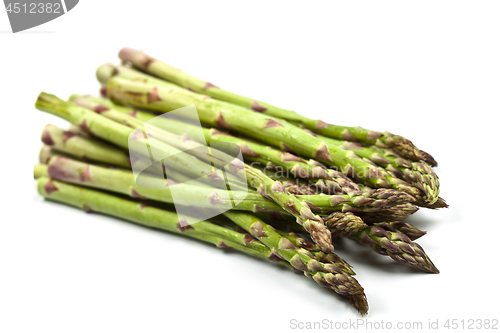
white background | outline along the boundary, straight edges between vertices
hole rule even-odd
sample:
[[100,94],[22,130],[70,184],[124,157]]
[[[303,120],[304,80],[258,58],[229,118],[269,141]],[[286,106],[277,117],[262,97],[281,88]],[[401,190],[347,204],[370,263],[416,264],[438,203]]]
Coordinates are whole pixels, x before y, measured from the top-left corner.
[[110,61],[116,62],[120,47],[144,48],[148,53],[219,86],[327,121],[402,134],[437,158],[443,196],[451,206],[449,210],[431,211],[423,209],[407,220],[430,232],[419,241],[441,272],[433,276],[402,266],[348,240],[336,244],[339,254],[354,266],[359,282],[364,286],[370,305],[368,320],[374,322],[422,321],[425,329],[430,321],[439,320],[440,328],[447,319],[498,319],[498,191],[498,115],[500,104],[500,3],[496,1],[231,1],[82,1],[65,16],[23,33],[12,35],[5,10],[0,10],[2,148],[0,248],[0,332],[142,332],[215,331],[282,332],[290,330],[290,321],[355,320],[362,318],[346,301],[302,276],[266,262],[173,235],[132,225],[112,218],[88,214],[38,198],[31,170],[38,157],[41,130],[46,123],[67,124],[32,107],[40,90],[66,98],[72,93],[97,93],[99,87],[93,73],[99,64]]

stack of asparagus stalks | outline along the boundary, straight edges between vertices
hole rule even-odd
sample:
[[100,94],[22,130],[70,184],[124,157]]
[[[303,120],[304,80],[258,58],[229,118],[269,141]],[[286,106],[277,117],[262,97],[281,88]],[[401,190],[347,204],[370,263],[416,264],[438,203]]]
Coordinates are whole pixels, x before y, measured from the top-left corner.
[[[367,314],[368,305],[364,290],[355,278],[352,267],[335,253],[333,243],[339,237],[350,239],[398,262],[431,273],[439,272],[422,248],[414,241],[426,233],[403,220],[421,207],[433,209],[447,207],[445,201],[439,197],[439,181],[431,167],[438,165],[430,154],[420,150],[402,136],[355,127],[334,125],[229,92],[133,49],[125,48],[118,54],[124,65],[104,64],[97,69],[97,78],[102,86],[101,97],[74,94],[67,102],[47,93],[40,93],[35,108],[66,119],[72,125],[64,129],[46,124],[41,136],[43,145],[34,171],[39,193],[45,198],[78,207],[86,211],[107,214],[148,226],[165,230],[272,261],[303,273],[318,284],[344,297],[362,314]],[[170,156],[163,159],[137,158],[138,147],[145,147],[157,156]],[[183,114],[182,108],[193,104],[203,127],[194,122],[190,113]],[[179,117],[158,116],[174,110]],[[244,159],[234,157],[234,146]],[[135,170],[145,170],[139,178]],[[210,217],[200,221],[200,216]]]

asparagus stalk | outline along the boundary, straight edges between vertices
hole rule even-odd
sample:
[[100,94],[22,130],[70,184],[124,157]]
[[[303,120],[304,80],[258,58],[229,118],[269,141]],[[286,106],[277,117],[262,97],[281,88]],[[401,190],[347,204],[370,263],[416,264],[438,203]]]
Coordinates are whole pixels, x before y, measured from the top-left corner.
[[47,124],[43,130],[41,139],[43,143],[63,153],[72,155],[83,160],[89,160],[101,162],[125,168],[130,168],[130,161],[128,156],[122,149],[104,142],[91,138],[84,137],[73,132],[63,130],[52,124]]
[[[82,162],[86,162],[86,160],[78,159],[79,151],[68,151],[68,154],[62,153],[49,146],[45,145],[41,148],[39,156],[39,160],[41,164],[48,164],[51,159],[55,156],[59,156],[71,159],[75,159]],[[189,182],[189,185],[194,186],[205,186],[211,183],[211,180],[207,177],[203,177],[193,180],[188,176],[173,169],[169,170],[168,179],[171,180],[170,184],[185,183]],[[103,163],[102,167],[115,167],[111,164],[106,164],[107,161],[97,161]],[[157,175],[159,173],[155,171],[156,172],[151,173],[151,176]],[[134,162],[139,164],[140,160]],[[154,165],[160,168],[161,169],[160,165]],[[249,191],[253,191],[252,189],[248,189]]]
[[222,102],[203,98],[203,96],[175,87],[156,86],[134,82],[118,78],[113,78],[108,81],[108,93],[111,99],[124,104],[129,104],[159,111],[166,112],[179,107],[191,104],[196,104],[201,121],[219,127],[232,129],[272,144],[278,140],[282,141],[285,146],[301,154],[318,160],[322,163],[333,166],[337,165],[346,173],[351,174],[376,187],[391,187],[408,192],[424,202],[434,203],[437,199],[437,192],[426,193],[402,180],[383,173],[376,167],[357,157],[354,153],[330,146],[322,140],[313,137],[293,126],[239,107]]
[[389,256],[397,262],[412,266],[429,273],[439,273],[439,271],[434,265],[421,246],[413,242],[408,236],[401,232],[397,231],[396,232],[390,231],[378,226],[370,226],[349,237],[355,240],[362,244],[369,245],[371,249],[380,254]]
[[279,166],[290,172],[294,177],[307,178],[330,178],[327,173],[324,165],[313,160],[306,161],[288,152],[284,152],[248,139],[244,139],[229,135],[228,133],[222,132],[214,128],[209,129],[202,129],[208,142],[218,142],[232,143],[239,146],[246,159],[252,162],[257,162],[270,167],[275,168]]
[[[249,193],[241,191],[227,191],[214,188],[193,186],[147,176],[142,177],[142,185],[155,184],[149,188],[138,186],[131,171],[104,168],[80,162],[59,156],[55,156],[48,162],[48,174],[51,178],[66,182],[113,192],[144,200],[151,200],[188,206],[192,205],[216,209],[232,209],[252,211],[263,210],[281,210],[280,206],[256,193]],[[170,190],[169,186],[176,186],[176,194],[175,199]],[[165,187],[158,189],[157,182],[164,182]]]
[[129,200],[98,191],[71,185],[44,177],[38,179],[38,192],[47,199],[71,205],[89,212],[96,212],[121,218],[138,224],[163,230],[211,243],[222,248],[230,247],[253,256],[268,259],[274,262],[278,261],[291,268],[291,266],[273,253],[263,244],[252,237],[205,221],[199,221],[194,224],[189,216],[180,216],[174,212],[146,205],[143,203]]
[[305,275],[317,282],[320,286],[328,288],[345,297],[355,306],[360,313],[366,314],[368,307],[363,289],[356,280],[350,275],[343,271],[343,267],[339,266],[334,263],[326,264],[318,261],[312,253],[305,249],[295,246],[291,241],[277,233],[273,227],[251,214],[239,213],[232,211],[228,211],[223,214],[249,233],[270,248],[276,250],[279,256],[283,258],[287,261],[295,268],[299,270],[304,271]]
[[410,141],[401,136],[392,134],[388,132],[383,133],[376,131],[364,129],[360,127],[351,127],[329,124],[319,120],[314,120],[296,113],[292,111],[284,109],[250,98],[239,95],[220,88],[206,81],[197,78],[148,55],[145,54],[141,51],[128,48],[124,48],[119,52],[119,56],[123,61],[132,63],[135,67],[155,76],[174,83],[185,88],[210,96],[217,99],[239,105],[270,116],[301,124],[313,131],[329,137],[345,140],[358,141],[370,144],[377,144],[381,146],[387,146],[393,149],[403,156],[416,161],[424,160],[431,164],[437,164],[433,158],[427,153],[421,151]]

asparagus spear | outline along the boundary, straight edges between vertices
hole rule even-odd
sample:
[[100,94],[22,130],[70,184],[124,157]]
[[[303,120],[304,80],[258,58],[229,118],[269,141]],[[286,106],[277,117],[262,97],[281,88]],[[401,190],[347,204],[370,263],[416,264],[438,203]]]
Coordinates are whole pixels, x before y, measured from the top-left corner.
[[296,247],[291,241],[277,233],[273,227],[251,214],[239,213],[232,211],[228,211],[223,214],[249,233],[270,248],[276,249],[278,254],[287,261],[295,268],[304,272],[309,277],[316,281],[320,286],[328,288],[345,297],[363,314],[367,313],[368,307],[363,289],[353,277],[343,271],[343,267],[338,266],[334,263],[326,264],[318,261],[312,253],[305,249]]
[[439,271],[432,262],[420,245],[411,241],[409,237],[401,232],[397,231],[396,232],[385,230],[384,228],[377,226],[370,226],[349,237],[352,239],[357,240],[360,244],[370,245],[371,249],[380,254],[389,256],[394,260],[401,263],[412,266],[429,273],[439,273]]
[[[51,178],[66,182],[114,192],[145,200],[148,199],[166,203],[172,203],[187,206],[194,205],[207,208],[234,209],[252,211],[261,209],[272,210],[281,210],[280,206],[256,193],[250,193],[239,191],[227,191],[209,187],[200,187],[183,184],[148,176],[142,178],[143,185],[156,184],[147,188],[137,185],[132,172],[124,170],[104,168],[80,162],[59,156],[55,156],[48,162],[48,174]],[[171,192],[169,186],[176,186],[175,198]],[[166,185],[160,189],[156,185],[159,181]]]
[[319,120],[314,120],[296,113],[292,111],[284,109],[250,98],[239,95],[220,88],[206,81],[197,78],[148,55],[145,54],[141,51],[128,48],[124,48],[119,52],[119,56],[123,61],[132,63],[136,67],[152,75],[174,83],[185,88],[210,96],[217,99],[239,105],[270,116],[301,124],[313,131],[326,136],[344,140],[357,141],[363,142],[369,144],[377,144],[381,146],[387,146],[393,149],[403,156],[416,161],[424,160],[431,164],[437,164],[433,158],[427,153],[422,152],[414,146],[412,142],[399,135],[394,135],[388,132],[383,133],[375,131],[364,129],[360,127],[351,127],[329,124]]
[[134,82],[118,78],[113,78],[108,81],[108,93],[111,99],[124,104],[128,104],[166,112],[179,107],[195,103],[201,120],[206,123],[223,128],[229,128],[264,141],[269,141],[271,144],[279,140],[287,147],[301,154],[318,160],[322,163],[333,166],[337,165],[346,173],[351,174],[376,187],[391,187],[408,192],[424,202],[434,203],[437,199],[437,192],[425,193],[419,189],[401,180],[381,172],[380,169],[364,161],[351,152],[348,152],[337,147],[332,147],[320,139],[312,137],[298,128],[286,123],[281,123],[272,118],[251,112],[245,109],[219,101],[205,99],[200,95],[175,87],[156,86]]
[[[59,156],[71,159],[75,159],[79,161],[85,162],[84,160],[78,159],[79,151],[68,151],[68,155],[55,150],[49,146],[46,145],[41,148],[39,156],[39,160],[41,164],[48,164],[51,159],[55,156]],[[171,184],[181,183],[185,183],[189,182],[189,185],[194,186],[206,186],[206,184],[210,184],[211,180],[209,178],[205,177],[198,178],[197,180],[193,180],[188,176],[173,169],[169,171],[168,178]],[[97,161],[104,163],[103,167],[115,167],[111,164],[107,166],[106,161]],[[151,176],[157,175],[159,172],[152,172]],[[253,191],[252,189],[248,189],[249,191]],[[140,162],[139,159],[136,163]],[[162,166],[157,166],[160,168]],[[198,180],[203,180],[203,182]]]
[[42,142],[47,145],[56,149],[57,150],[66,154],[70,154],[82,160],[90,160],[102,162],[120,167],[130,168],[130,161],[128,155],[122,150],[113,145],[90,138],[83,137],[72,132],[63,130],[52,124],[47,124],[42,132]]

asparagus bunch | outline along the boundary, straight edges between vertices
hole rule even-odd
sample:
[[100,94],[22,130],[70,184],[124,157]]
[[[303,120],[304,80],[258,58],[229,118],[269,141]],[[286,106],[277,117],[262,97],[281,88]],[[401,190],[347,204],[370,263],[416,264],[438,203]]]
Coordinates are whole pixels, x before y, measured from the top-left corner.
[[[197,205],[204,207],[210,206],[215,207],[226,204],[234,199],[243,198],[237,205],[230,206],[230,208],[250,211],[275,210],[283,209],[287,212],[299,217],[298,223],[304,226],[304,221],[299,218],[303,216],[310,218],[308,214],[296,210],[295,205],[302,205],[306,212],[310,209],[324,211],[336,206],[350,207],[349,210],[353,210],[353,206],[369,206],[363,209],[356,207],[357,212],[365,212],[370,211],[369,205],[381,208],[385,198],[390,198],[392,190],[379,189],[366,192],[381,196],[380,201],[364,196],[357,197],[353,200],[347,196],[299,196],[295,198],[287,193],[282,192],[281,184],[264,175],[261,171],[244,166],[253,187],[257,188],[264,197],[250,197],[245,193],[232,192],[233,198],[223,195],[212,189],[205,191],[196,190],[199,196],[190,196],[189,193],[195,191],[187,186],[181,185],[186,198],[178,200],[180,204],[186,203],[194,198]],[[152,198],[160,201],[173,203],[173,199],[167,187],[165,193],[158,193],[158,190],[141,189],[134,184],[133,175],[124,171],[100,169],[94,166],[80,164],[61,158],[57,158],[49,163],[49,175],[54,178],[71,182],[87,183],[99,188],[116,191],[139,198]],[[314,235],[313,239],[325,249],[325,244],[330,244],[329,238],[318,238],[331,235],[344,237],[356,234],[367,227],[360,218],[353,215],[344,215],[342,216],[328,217],[325,229],[317,230],[317,225],[310,223],[305,225],[306,230]],[[122,121],[123,113],[112,117],[116,121],[136,125],[141,123]],[[271,201],[267,201],[265,197],[282,202],[290,202],[285,206],[280,206]],[[99,113],[103,114],[110,114],[113,110],[106,109]],[[50,136],[45,132],[45,142]],[[273,194],[274,198],[268,195],[269,191]],[[399,201],[395,204],[405,204]],[[386,204],[392,200],[385,200]],[[345,205],[346,201],[352,205]]]
[[[335,239],[342,237],[367,245],[377,253],[429,273],[440,273],[422,248],[415,241],[426,233],[402,220],[422,207],[435,208],[448,207],[439,194],[439,180],[431,168],[437,164],[430,155],[418,149],[408,140],[400,136],[352,127],[332,125],[229,92],[187,74],[139,51],[126,48],[120,52],[120,58],[135,68],[106,64],[98,67],[97,76],[110,100],[75,94],[66,102],[52,95],[41,93],[36,103],[37,108],[68,120],[72,125],[67,131],[50,124],[44,128],[41,139],[44,144],[34,171],[40,194],[48,199],[72,205],[90,212],[98,212],[126,219],[144,225],[165,230],[272,261],[301,272],[321,286],[332,290],[344,297],[363,315],[367,312],[368,306],[363,288],[359,284],[350,265],[333,252]],[[181,113],[181,118],[157,116],[191,104],[196,106],[199,118],[205,127],[200,127],[190,113]],[[243,160],[234,157],[236,151],[241,152]],[[189,216],[180,212],[189,207]],[[211,220],[195,217],[200,213]]]

